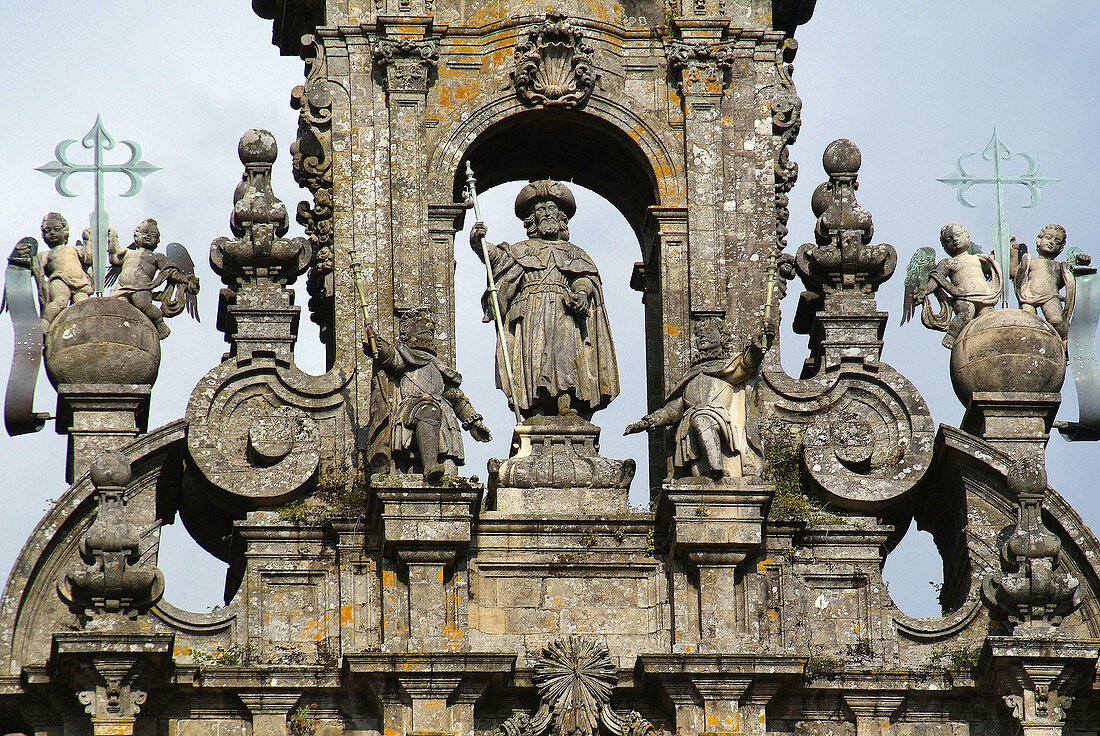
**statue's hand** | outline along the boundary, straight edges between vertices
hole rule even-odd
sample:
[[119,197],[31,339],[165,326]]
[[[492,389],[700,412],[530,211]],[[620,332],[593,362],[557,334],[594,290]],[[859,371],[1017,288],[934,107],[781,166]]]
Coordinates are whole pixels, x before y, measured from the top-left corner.
[[628,425],[627,426],[624,431],[624,436],[641,432],[654,428],[654,424],[650,415],[646,415],[645,417]]
[[471,229],[470,236],[470,243],[472,247],[479,248],[482,240],[487,234],[487,228],[484,223],[479,221],[475,223]]
[[564,303],[567,311],[579,317],[587,317],[590,312],[590,297],[587,291],[581,290],[573,292],[564,298]]
[[469,430],[474,439],[479,442],[488,442],[493,438],[489,429],[482,420],[478,420],[469,425]]

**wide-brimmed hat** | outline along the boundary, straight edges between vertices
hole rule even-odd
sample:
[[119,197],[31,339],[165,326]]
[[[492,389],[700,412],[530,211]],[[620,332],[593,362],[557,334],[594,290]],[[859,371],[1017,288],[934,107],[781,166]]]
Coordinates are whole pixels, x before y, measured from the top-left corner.
[[547,200],[553,200],[564,214],[570,218],[576,213],[576,202],[573,194],[563,183],[553,180],[541,180],[531,182],[522,188],[517,197],[515,204],[515,214],[521,219],[527,218],[537,202]]

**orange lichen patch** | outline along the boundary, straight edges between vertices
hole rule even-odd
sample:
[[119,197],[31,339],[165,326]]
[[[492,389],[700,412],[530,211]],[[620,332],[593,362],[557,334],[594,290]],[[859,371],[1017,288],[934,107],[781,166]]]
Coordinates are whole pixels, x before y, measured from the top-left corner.
[[95,724],[95,734],[98,736],[132,736],[133,732],[133,725],[125,722],[113,723],[100,721]]
[[493,21],[502,19],[507,16],[508,8],[507,4],[494,0],[492,0],[483,6],[469,18],[467,25],[474,26],[484,25]]
[[383,736],[398,736],[398,732],[396,729],[389,727],[385,727],[383,730]]
[[778,612],[773,609],[766,609],[764,614],[774,621],[774,620],[778,620],[779,617]]
[[193,650],[189,647],[181,646],[173,646],[173,657],[184,657],[191,656]]
[[759,573],[763,573],[772,568],[777,567],[781,564],[769,558],[765,558],[759,562],[757,568]]
[[384,587],[395,587],[395,575],[393,571],[389,570],[384,570],[382,574],[382,583]]
[[354,623],[354,607],[351,603],[347,605],[342,606],[340,610],[340,622],[342,625]]
[[458,641],[462,639],[464,634],[463,630],[455,624],[446,621],[443,626],[442,633],[449,641]]
[[674,337],[678,337],[680,333],[680,329],[678,326],[671,323],[666,323],[665,327],[665,331],[667,335]]

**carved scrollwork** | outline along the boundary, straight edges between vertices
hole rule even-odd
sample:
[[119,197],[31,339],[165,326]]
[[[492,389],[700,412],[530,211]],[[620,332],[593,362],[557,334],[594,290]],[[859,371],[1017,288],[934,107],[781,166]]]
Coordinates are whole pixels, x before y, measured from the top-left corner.
[[332,115],[333,93],[328,76],[328,65],[324,45],[312,34],[302,38],[303,48],[302,56],[306,66],[306,82],[292,90],[291,107],[299,111],[298,137],[291,147],[294,180],[313,194],[314,202],[301,201],[297,208],[296,219],[305,229],[313,254],[307,279],[308,305],[312,321],[319,325],[322,342],[328,344],[331,339],[334,316],[333,246],[332,165]]
[[582,107],[591,94],[600,75],[594,68],[592,47],[584,41],[582,32],[570,23],[566,15],[558,10],[547,13],[543,24],[529,35],[527,41],[517,45],[515,49],[515,68],[510,74],[519,98],[528,105],[545,106]]
[[927,469],[931,459],[934,426],[927,408],[914,387],[903,376],[886,365],[878,374],[846,372],[834,382],[814,380],[795,381],[773,367],[763,371],[762,404],[768,406],[760,424],[777,422],[802,435],[803,461],[813,485],[829,503],[841,508],[863,512],[883,511],[896,506],[916,485]]
[[778,82],[773,86],[764,88],[772,94],[769,103],[772,116],[773,135],[778,139],[778,150],[775,165],[776,246],[781,252],[787,245],[789,210],[789,194],[798,179],[798,164],[790,159],[789,148],[795,142],[800,131],[802,102],[797,94],[793,80],[793,62],[798,46],[796,39],[790,38],[784,40],[775,50],[775,65]]

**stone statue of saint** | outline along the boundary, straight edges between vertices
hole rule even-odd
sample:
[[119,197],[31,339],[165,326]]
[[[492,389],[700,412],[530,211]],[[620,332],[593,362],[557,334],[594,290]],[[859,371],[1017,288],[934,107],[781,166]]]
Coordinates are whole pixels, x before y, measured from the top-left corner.
[[457,476],[457,467],[464,463],[462,429],[467,429],[478,442],[491,441],[491,432],[460,388],[461,375],[438,359],[435,348],[435,322],[429,309],[417,308],[409,311],[401,318],[397,343],[392,345],[368,328],[366,350],[374,358],[376,367],[371,396],[370,454],[372,468],[384,472],[408,473],[419,471],[430,484],[438,484],[445,475]]
[[697,358],[686,374],[673,388],[665,406],[628,425],[624,435],[676,424],[673,477],[694,477],[716,481],[743,475],[749,466],[756,467],[755,454],[748,444],[746,433],[747,416],[746,383],[756,372],[775,335],[775,326],[766,322],[761,332],[741,353],[731,356],[732,330],[722,318],[708,318],[696,322],[693,329]]
[[[569,241],[568,219],[577,211],[574,196],[564,184],[549,179],[529,183],[518,194],[514,212],[523,221],[530,239],[515,243],[487,244],[489,266],[495,279],[506,334],[498,337],[496,360],[497,383],[525,418],[537,415],[578,415],[588,421],[594,412],[607,406],[619,392],[617,366],[599,273],[588,253]],[[471,230],[471,245],[481,259],[481,241],[487,229],[479,222]],[[514,373],[508,376],[499,340],[506,338]],[[486,321],[492,320],[491,295],[488,290],[482,298]]]

